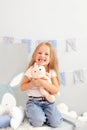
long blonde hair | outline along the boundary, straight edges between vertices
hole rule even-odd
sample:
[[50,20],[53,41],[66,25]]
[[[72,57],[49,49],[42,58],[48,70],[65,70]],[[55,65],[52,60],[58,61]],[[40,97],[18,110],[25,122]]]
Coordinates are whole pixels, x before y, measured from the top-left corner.
[[35,49],[32,56],[31,60],[28,67],[32,66],[35,62],[35,58],[37,51],[41,46],[45,45],[49,47],[50,49],[50,63],[48,65],[49,71],[51,69],[55,70],[55,71],[57,75],[57,78],[60,86],[60,79],[59,72],[58,59],[55,48],[53,47],[51,43],[47,42],[42,42],[38,44],[38,45]]

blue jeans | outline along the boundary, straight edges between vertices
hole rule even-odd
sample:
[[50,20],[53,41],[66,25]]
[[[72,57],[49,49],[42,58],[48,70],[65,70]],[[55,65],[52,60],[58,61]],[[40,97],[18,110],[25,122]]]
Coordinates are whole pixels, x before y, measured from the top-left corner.
[[11,118],[9,115],[0,115],[0,128],[10,127],[8,126],[10,126],[10,122]]
[[63,119],[60,112],[58,110],[55,104],[56,103],[51,103],[47,101],[41,101],[35,100],[29,101],[29,99],[26,105],[26,114],[29,120],[30,124],[36,127],[39,127],[43,125],[44,124],[46,124],[50,126],[55,128],[56,127],[60,126],[61,122],[62,124]]

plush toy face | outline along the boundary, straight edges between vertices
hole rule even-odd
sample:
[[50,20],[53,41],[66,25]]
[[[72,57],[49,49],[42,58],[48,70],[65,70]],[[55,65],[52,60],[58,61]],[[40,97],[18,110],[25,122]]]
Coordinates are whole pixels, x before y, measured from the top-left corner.
[[16,100],[12,94],[8,93],[4,94],[4,95],[1,102],[1,106],[4,107],[5,111],[9,114],[11,114],[11,112],[14,106],[16,106]]
[[15,106],[16,106],[16,100],[12,94],[8,93],[4,94],[4,95],[2,99],[1,104],[2,105],[6,107],[11,108]]
[[46,76],[45,66],[44,68],[44,66],[40,66],[36,64],[35,64],[31,70],[31,74],[33,78],[42,78]]

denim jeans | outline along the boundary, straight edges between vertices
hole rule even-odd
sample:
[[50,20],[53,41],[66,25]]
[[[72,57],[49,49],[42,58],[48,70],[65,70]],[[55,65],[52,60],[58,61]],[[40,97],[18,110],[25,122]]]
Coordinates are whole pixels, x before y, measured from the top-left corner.
[[0,128],[10,127],[8,126],[10,126],[10,122],[11,118],[9,115],[0,115]]
[[45,124],[47,124],[47,125],[55,128],[56,127],[60,126],[61,122],[62,124],[63,119],[60,112],[58,110],[54,102],[52,103],[51,103],[47,101],[41,101],[35,100],[29,101],[28,99],[26,106],[26,114],[29,120],[30,124],[36,127],[39,127]]

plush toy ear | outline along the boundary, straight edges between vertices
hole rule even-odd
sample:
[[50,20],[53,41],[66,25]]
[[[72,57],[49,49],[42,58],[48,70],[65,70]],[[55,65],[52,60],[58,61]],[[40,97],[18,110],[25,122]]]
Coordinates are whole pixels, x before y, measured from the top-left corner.
[[9,86],[11,85],[0,84],[0,104],[2,100],[4,94],[9,93],[13,95],[15,98],[16,94],[15,96],[15,91]]
[[17,75],[11,80],[10,85],[11,87],[15,87],[15,86],[19,85],[23,77],[24,73],[23,72]]
[[57,104],[59,105],[57,106],[59,111],[66,114],[66,112],[67,114],[69,109],[68,106],[64,103],[59,103],[61,104]]
[[27,72],[24,74],[28,76],[28,78],[32,78],[32,72],[31,74],[33,67],[32,65],[27,71]]

